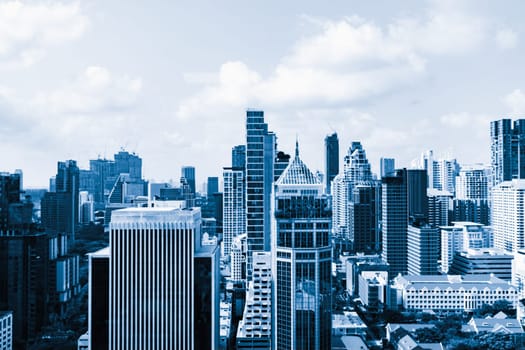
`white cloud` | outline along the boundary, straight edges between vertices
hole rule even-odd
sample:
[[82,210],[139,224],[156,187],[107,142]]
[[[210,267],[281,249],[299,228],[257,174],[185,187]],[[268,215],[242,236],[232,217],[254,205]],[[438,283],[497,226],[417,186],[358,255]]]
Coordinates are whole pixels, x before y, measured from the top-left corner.
[[513,114],[521,115],[525,114],[525,93],[520,90],[522,89],[516,89],[510,93],[506,96],[505,96],[503,100],[510,109]]
[[7,68],[32,65],[43,57],[49,48],[79,38],[86,30],[89,24],[88,18],[84,15],[78,2],[73,3],[49,2],[36,4],[19,1],[9,1],[0,4],[0,65]]
[[118,76],[112,73],[106,68],[98,66],[89,66],[73,81],[60,88],[49,91],[41,91],[33,98],[31,108],[37,111],[45,111],[46,114],[85,114],[123,109],[133,106],[142,88],[142,83],[140,78],[132,78],[126,75]]
[[516,32],[512,30],[507,28],[508,29],[502,29],[496,32],[496,41],[500,48],[505,49],[512,49],[516,47],[518,43],[518,36]]
[[319,108],[338,108],[352,105],[413,84],[426,74],[427,62],[437,55],[455,55],[468,53],[479,48],[486,38],[489,27],[485,20],[467,11],[460,11],[451,5],[444,6],[437,4],[428,9],[422,19],[414,17],[405,17],[393,20],[389,25],[379,26],[371,21],[355,16],[338,20],[302,19],[317,28],[317,33],[304,37],[295,44],[287,55],[283,56],[270,74],[263,76],[241,62],[228,62],[222,65],[216,79],[208,79],[200,92],[182,101],[177,112],[178,118],[190,118],[211,109],[218,111],[227,107],[258,106],[299,109],[308,107]]

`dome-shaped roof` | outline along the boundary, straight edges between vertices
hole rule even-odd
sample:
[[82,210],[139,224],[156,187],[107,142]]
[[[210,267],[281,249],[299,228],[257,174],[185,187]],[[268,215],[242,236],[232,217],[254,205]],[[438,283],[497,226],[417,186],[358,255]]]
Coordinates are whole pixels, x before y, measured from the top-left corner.
[[297,184],[301,185],[310,184],[314,185],[321,184],[321,182],[317,176],[313,174],[310,170],[299,157],[299,153],[298,142],[296,142],[296,150],[294,159],[287,167],[283,172],[275,184],[282,185]]

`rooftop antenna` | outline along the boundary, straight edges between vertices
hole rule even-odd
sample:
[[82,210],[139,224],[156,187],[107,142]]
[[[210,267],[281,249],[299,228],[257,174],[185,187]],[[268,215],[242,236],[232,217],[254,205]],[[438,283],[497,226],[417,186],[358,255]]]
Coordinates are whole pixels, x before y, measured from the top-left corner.
[[298,158],[299,156],[299,149],[298,136],[296,133],[296,142],[295,157]]

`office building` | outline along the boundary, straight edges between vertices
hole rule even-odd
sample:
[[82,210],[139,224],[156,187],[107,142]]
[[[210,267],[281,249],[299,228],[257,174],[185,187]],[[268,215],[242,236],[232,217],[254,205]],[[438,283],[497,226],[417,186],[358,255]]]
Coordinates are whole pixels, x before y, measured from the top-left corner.
[[[156,208],[131,208],[114,211],[110,225],[109,306],[109,329],[110,349],[162,348],[167,349],[195,349],[194,341],[197,317],[194,308],[196,301],[200,296],[194,295],[194,285],[198,276],[194,268],[195,253],[201,250],[200,227],[201,223],[200,208],[187,209]],[[215,338],[210,338],[208,348],[213,349]],[[218,323],[213,325],[217,330],[214,334],[218,336]]]
[[276,181],[281,175],[284,170],[285,170],[289,163],[290,157],[291,156],[281,151],[278,151],[276,155],[275,161],[274,164],[274,174],[273,181]]
[[274,347],[280,349],[331,349],[331,257],[332,251],[330,234],[331,212],[329,197],[324,194],[323,184],[300,159],[298,145],[296,145],[295,157],[275,184],[274,195],[274,220],[275,234],[273,238],[273,252],[274,290],[274,341]]
[[220,192],[219,191],[219,181],[218,177],[208,177],[207,182],[207,194],[208,198],[214,193]]
[[407,199],[407,169],[397,170],[393,176],[382,177],[382,259],[390,265],[390,276],[391,278],[400,273],[405,275],[408,271],[407,250],[408,206]]
[[191,194],[195,195],[196,191],[195,179],[195,167],[191,166],[182,166],[181,169],[181,183],[185,183],[189,186],[189,190]]
[[248,286],[245,307],[243,317],[238,326],[236,341],[237,349],[271,349],[272,339],[272,280],[271,267],[272,257],[270,252],[253,252],[253,277]]
[[485,304],[492,304],[498,300],[507,300],[514,309],[518,303],[518,296],[516,288],[507,282],[492,275],[468,275],[464,276],[452,275],[414,276],[397,276],[391,286],[392,294],[397,296],[390,301],[403,307],[408,311],[420,311],[427,310],[453,312],[470,312],[480,308]]
[[229,257],[230,255],[233,239],[239,235],[246,232],[246,215],[244,201],[244,191],[245,191],[243,170],[238,168],[224,168],[223,173],[224,186],[223,199],[223,230],[222,257]]
[[64,162],[58,162],[57,170],[57,174],[55,178],[55,192],[47,192],[42,199],[41,206],[41,215],[42,225],[48,230],[58,233],[66,233],[73,242],[75,240],[75,236],[79,222],[79,187],[80,183],[79,174],[79,169],[75,160],[69,160]]
[[325,143],[325,185],[326,193],[329,194],[331,193],[331,183],[335,177],[339,172],[339,142],[338,138],[337,133],[333,132],[335,133],[326,136],[324,141]]
[[349,148],[347,154],[344,158],[344,173],[346,177],[347,177],[351,184],[355,183],[359,181],[367,181],[372,180],[371,166],[366,156],[366,152],[359,141],[354,141]]
[[486,225],[490,224],[489,197],[489,179],[490,169],[482,165],[478,165],[463,166],[456,179],[456,195],[453,204],[453,221],[466,221],[477,222]]
[[348,238],[352,245],[352,250],[356,252],[378,252],[380,249],[381,241],[379,223],[381,216],[381,204],[380,181],[363,181],[358,183],[354,186],[350,196],[348,206]]
[[271,189],[274,173],[275,149],[275,134],[268,131],[268,126],[264,121],[264,112],[259,110],[248,110],[246,116],[246,209],[247,255],[247,278],[251,280],[252,262],[252,253],[256,251],[270,251],[270,225]]
[[428,185],[427,180],[427,174],[425,170],[421,169],[410,169],[406,171],[407,180],[408,208],[408,213],[410,222],[417,222],[421,221],[426,222],[428,221],[428,206],[427,189]]
[[491,221],[494,234],[494,247],[503,249],[509,252],[514,253],[521,249],[525,248],[525,180],[517,180],[507,181],[497,184],[492,190],[492,216]]
[[384,157],[380,158],[380,174],[381,178],[384,177],[391,175],[395,172],[395,159],[393,158],[382,158]]
[[358,276],[359,290],[359,297],[369,312],[378,312],[382,311],[387,301],[388,279],[388,271],[361,271]]
[[6,173],[0,173],[0,231],[14,230],[21,231],[30,229],[32,223],[33,205],[30,198],[23,200],[21,198],[22,191],[21,184],[21,173],[16,173],[12,174]]
[[13,318],[12,311],[0,311],[0,350],[13,350]]
[[497,277],[505,281],[511,282],[512,278],[512,267],[513,255],[497,248],[484,248],[472,249],[472,248],[464,251],[456,252],[454,256],[453,261],[449,269],[449,274],[458,275],[474,275],[493,274]]
[[456,252],[464,251],[472,248],[476,249],[485,248],[489,248],[493,246],[493,236],[491,228],[478,223],[468,222],[454,222],[452,226],[444,226],[440,227],[441,231],[441,271],[447,274]]
[[232,168],[241,168],[245,169],[246,167],[246,145],[237,145],[232,148],[232,159],[231,164]]
[[525,119],[516,120],[513,124],[511,119],[499,119],[491,122],[490,128],[491,144],[491,174],[492,178],[491,185],[495,186],[504,181],[509,181],[513,179],[525,179]]
[[438,227],[424,224],[423,225],[417,226],[409,225],[407,232],[407,246],[408,254],[407,271],[409,275],[433,275],[438,274],[438,266],[440,238],[440,232]]
[[139,156],[134,153],[130,153],[124,150],[120,150],[117,154],[114,155],[115,162],[115,166],[116,174],[122,174],[127,173],[133,179],[137,180],[142,179],[142,160]]
[[520,300],[525,297],[525,250],[523,249],[514,253],[514,258],[512,264],[512,284],[517,287]]
[[109,343],[109,270],[110,248],[106,247],[96,252],[88,254],[89,264],[88,296],[89,300],[88,308],[88,321],[89,349],[98,349],[103,350],[108,349]]

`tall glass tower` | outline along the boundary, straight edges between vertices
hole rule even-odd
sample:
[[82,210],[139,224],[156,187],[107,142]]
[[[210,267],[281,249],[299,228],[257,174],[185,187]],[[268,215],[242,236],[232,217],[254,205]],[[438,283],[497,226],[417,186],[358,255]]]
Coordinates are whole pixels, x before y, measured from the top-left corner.
[[246,210],[247,254],[246,275],[248,280],[251,280],[252,272],[252,252],[257,251],[270,251],[270,222],[271,188],[273,181],[273,169],[275,154],[275,134],[268,131],[268,127],[264,120],[264,112],[260,110],[248,110],[246,122]]
[[327,135],[325,138],[325,179],[326,183],[325,186],[327,194],[331,193],[331,183],[335,177],[339,172],[339,143],[337,133],[334,132],[332,135]]
[[274,347],[278,349],[331,349],[331,239],[330,235],[331,217],[330,201],[323,191],[323,184],[307,167],[299,157],[298,146],[295,157],[274,185],[274,225],[273,250],[274,291]]

